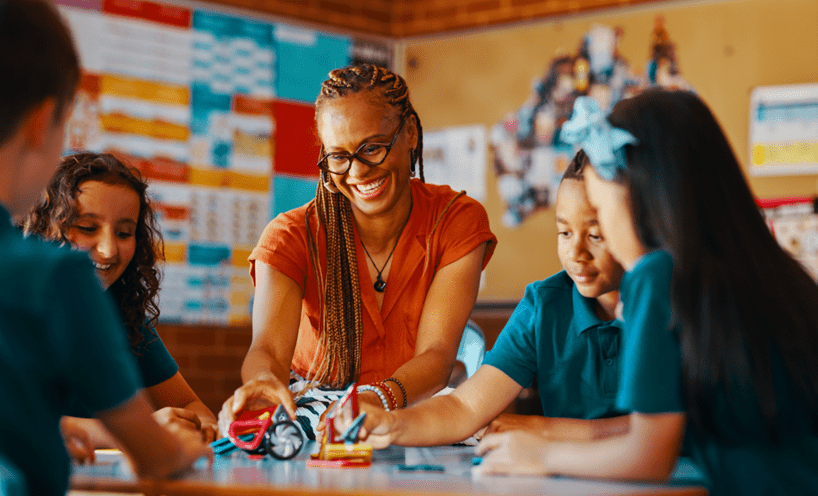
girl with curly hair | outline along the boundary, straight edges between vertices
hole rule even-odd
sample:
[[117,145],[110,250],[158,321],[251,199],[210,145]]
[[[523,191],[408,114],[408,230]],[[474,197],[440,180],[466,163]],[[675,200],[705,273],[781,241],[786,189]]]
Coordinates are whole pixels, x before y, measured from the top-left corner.
[[[111,154],[79,153],[65,157],[47,186],[43,196],[21,223],[24,233],[63,243],[87,252],[103,287],[113,298],[122,315],[132,351],[135,356],[145,390],[157,409],[154,418],[163,425],[200,430],[205,441],[210,442],[214,439],[217,427],[215,416],[202,402],[182,376],[177,365],[154,329],[159,315],[158,298],[160,274],[157,262],[163,258],[162,238],[146,191],[148,186],[137,173]],[[88,423],[86,431],[100,433],[100,437],[92,436],[92,443],[99,445],[107,444],[106,435]],[[91,417],[93,413],[77,403],[71,411],[78,417]],[[64,418],[62,424],[85,424],[96,420]]]

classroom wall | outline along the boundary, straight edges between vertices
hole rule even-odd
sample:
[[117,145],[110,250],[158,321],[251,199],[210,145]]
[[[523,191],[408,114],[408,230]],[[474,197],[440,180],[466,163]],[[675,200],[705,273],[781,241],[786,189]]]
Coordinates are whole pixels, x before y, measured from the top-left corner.
[[[755,86],[818,82],[818,3],[813,0],[728,0],[709,2],[670,2],[513,26],[402,41],[396,51],[425,131],[460,125],[481,124],[489,128],[510,111],[518,109],[530,94],[532,80],[541,77],[557,53],[575,53],[584,34],[595,24],[621,27],[624,31],[619,47],[621,55],[630,62],[634,73],[642,73],[649,58],[650,38],[657,14],[664,15],[666,29],[675,45],[681,74],[714,110],[746,171],[748,151],[749,96]],[[479,294],[480,301],[520,299],[526,284],[561,270],[556,251],[556,231],[553,207],[536,213],[516,229],[504,228],[501,219],[505,209],[498,195],[494,173],[486,163],[488,194],[485,204],[499,244],[486,271],[485,287]],[[818,195],[818,175],[749,178],[750,187],[758,197]]]

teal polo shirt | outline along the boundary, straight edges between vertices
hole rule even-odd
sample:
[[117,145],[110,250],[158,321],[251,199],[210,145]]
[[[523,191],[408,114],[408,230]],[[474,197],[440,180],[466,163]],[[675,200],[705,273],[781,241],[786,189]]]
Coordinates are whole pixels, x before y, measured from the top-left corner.
[[70,464],[59,429],[59,421],[69,403],[77,399],[94,411],[108,410],[130,399],[140,386],[132,354],[121,329],[123,325],[113,304],[103,292],[88,258],[85,254],[30,238],[23,239],[19,231],[12,226],[8,212],[0,206],[0,301],[0,453],[27,484],[31,495],[63,495],[67,492]]
[[563,271],[543,280],[529,284],[522,299],[515,309],[493,347],[487,354],[483,363],[497,368],[523,387],[529,387],[536,378],[544,416],[589,419],[617,416],[625,413],[615,406],[619,383],[621,322],[615,321],[602,321],[594,312],[594,299],[585,298],[579,293],[570,277]]
[[[688,422],[686,429],[686,449],[704,477],[710,496],[818,494],[818,437],[801,399],[794,397],[788,377],[781,366],[770,380],[774,382],[779,405],[780,425],[785,434],[779,443],[767,443],[757,440],[743,439],[735,428],[737,424],[761,432],[765,427],[763,418],[749,413],[758,409],[750,407],[754,397],[750,390],[736,391],[729,400],[725,392],[718,393],[709,407],[720,413],[719,430],[731,438],[718,439]],[[623,335],[623,350],[624,364],[618,406],[644,413],[682,412],[686,409],[681,390],[681,350],[677,336],[669,327],[671,320],[670,295],[673,259],[666,251],[654,251],[642,257],[622,279],[620,290],[625,328]],[[738,402],[735,410],[748,412],[739,419],[730,416],[727,402]]]
[[[157,385],[173,377],[180,368],[170,354],[160,337],[152,327],[148,327],[146,319],[146,324],[140,327],[143,339],[141,343],[132,348],[132,356],[136,361],[136,365],[141,384],[146,388]],[[68,409],[67,415],[89,418],[94,416],[94,411],[75,401]],[[127,334],[123,325],[122,331],[123,335]]]

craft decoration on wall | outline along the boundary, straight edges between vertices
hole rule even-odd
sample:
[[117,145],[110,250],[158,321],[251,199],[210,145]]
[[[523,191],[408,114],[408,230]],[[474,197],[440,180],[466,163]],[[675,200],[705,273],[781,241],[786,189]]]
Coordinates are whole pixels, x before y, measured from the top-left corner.
[[757,201],[774,236],[781,246],[797,260],[798,260],[818,283],[818,197],[786,197],[780,198],[759,199]]
[[531,94],[520,108],[507,114],[503,120],[492,127],[489,138],[499,195],[507,207],[502,220],[507,227],[517,227],[532,214],[553,204],[559,181],[575,152],[575,147],[560,140],[560,128],[571,116],[574,100],[579,96],[591,96],[606,113],[620,100],[652,86],[659,86],[688,89],[689,86],[679,73],[674,44],[670,41],[662,16],[657,16],[651,46],[651,58],[643,76],[634,75],[627,61],[618,53],[618,41],[623,34],[622,30],[596,25],[584,36],[576,53],[560,55],[552,60],[544,76],[533,81]]
[[60,10],[72,29],[80,54],[84,74],[67,127],[65,151],[104,151],[117,154],[136,167],[149,182],[149,191],[165,242],[160,321],[224,325],[249,323],[253,289],[246,260],[267,222],[277,213],[301,205],[313,197],[318,183],[318,170],[314,162],[319,150],[314,131],[314,100],[329,71],[355,60],[391,64],[391,49],[386,45],[248,17],[139,0],[58,0]]

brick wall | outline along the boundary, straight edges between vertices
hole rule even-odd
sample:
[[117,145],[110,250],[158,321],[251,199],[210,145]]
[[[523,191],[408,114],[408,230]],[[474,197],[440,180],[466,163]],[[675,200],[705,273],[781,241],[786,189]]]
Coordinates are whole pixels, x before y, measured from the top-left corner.
[[477,28],[566,15],[595,10],[669,0],[211,0],[212,3],[249,9],[323,26],[393,38],[399,38]]
[[[182,374],[190,385],[206,405],[217,415],[225,400],[241,385],[240,368],[251,342],[252,332],[250,327],[226,327],[160,324],[156,330],[178,364]],[[514,307],[509,304],[479,304],[472,314],[472,319],[480,326],[486,336],[487,348],[491,347]]]

